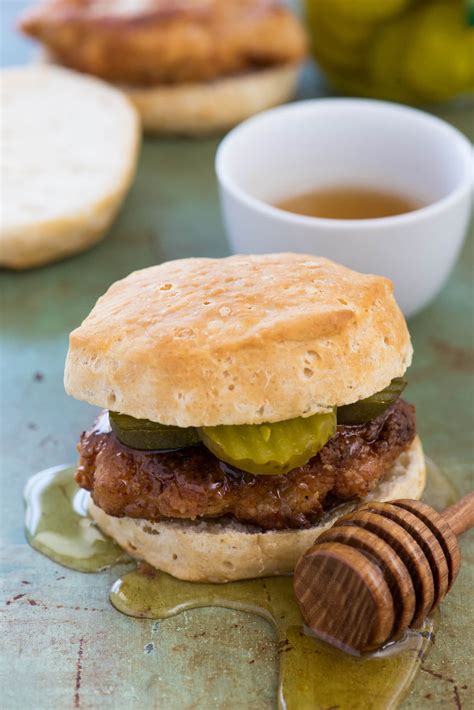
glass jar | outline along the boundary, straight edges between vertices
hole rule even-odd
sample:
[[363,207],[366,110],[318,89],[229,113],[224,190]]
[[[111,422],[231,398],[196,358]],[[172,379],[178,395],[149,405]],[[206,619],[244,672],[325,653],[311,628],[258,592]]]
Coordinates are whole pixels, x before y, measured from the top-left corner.
[[474,6],[473,0],[306,0],[306,14],[312,42],[313,55],[331,83],[340,91],[347,94],[374,97],[415,104],[441,102],[474,91]]

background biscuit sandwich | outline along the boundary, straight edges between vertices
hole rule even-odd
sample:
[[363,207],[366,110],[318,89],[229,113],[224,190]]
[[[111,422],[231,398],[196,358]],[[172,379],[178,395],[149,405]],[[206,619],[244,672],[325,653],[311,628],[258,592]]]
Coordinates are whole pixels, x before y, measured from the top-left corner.
[[302,26],[290,11],[274,0],[149,0],[137,3],[114,0],[83,1],[71,0],[47,0],[25,14],[20,29],[42,42],[52,61],[76,70],[94,75],[121,86],[137,107],[146,130],[151,132],[195,135],[227,129],[257,112],[288,100],[295,91],[299,67],[306,53],[306,38]]
[[359,274],[322,258],[291,253],[214,259],[184,259],[141,270],[112,285],[79,328],[71,334],[65,374],[66,392],[105,409],[93,428],[81,436],[77,482],[92,493],[91,513],[101,527],[134,556],[182,579],[222,581],[291,572],[299,556],[336,517],[368,496],[384,499],[420,496],[425,483],[424,459],[415,428],[414,408],[400,398],[404,374],[411,361],[412,349],[405,321],[394,299],[391,283],[383,277]]

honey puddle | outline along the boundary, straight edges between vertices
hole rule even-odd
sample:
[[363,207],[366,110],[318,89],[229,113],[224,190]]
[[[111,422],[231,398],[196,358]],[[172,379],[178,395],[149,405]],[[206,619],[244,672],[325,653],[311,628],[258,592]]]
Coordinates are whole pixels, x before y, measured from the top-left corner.
[[25,488],[24,495],[26,507],[25,516],[25,528],[27,540],[33,548],[66,567],[83,572],[98,572],[128,558],[122,549],[112,540],[103,534],[88,515],[87,508],[90,494],[77,486],[74,479],[75,467],[58,466],[43,471],[30,478]]
[[[437,618],[427,619],[422,629],[409,632],[403,640],[367,656],[353,657],[305,633],[301,615],[293,594],[291,577],[278,577],[235,582],[222,585],[184,582],[160,572],[143,572],[138,568],[117,580],[111,588],[110,601],[119,612],[138,618],[165,619],[190,609],[215,606],[235,609],[262,616],[273,624],[276,630],[279,650],[279,707],[291,710],[337,707],[341,710],[385,710],[396,707],[408,690],[432,643]],[[106,568],[125,558],[118,546],[102,534],[87,515],[88,494],[76,488],[73,468],[57,467],[40,473],[32,478],[25,489],[27,538],[33,547],[54,560],[76,570],[92,572]],[[435,465],[428,461],[428,483],[424,499],[440,509],[449,505],[458,497],[456,491]]]
[[128,615],[153,619],[163,619],[193,608],[219,606],[257,614],[272,622],[276,628],[279,653],[279,706],[288,710],[300,710],[335,707],[353,710],[371,708],[385,710],[396,706],[409,687],[419,666],[431,646],[434,623],[431,619],[427,620],[422,630],[410,633],[403,642],[388,647],[372,657],[353,657],[303,632],[303,621],[293,594],[291,577],[278,577],[236,582],[223,585],[204,584],[180,581],[162,573],[149,576],[136,570],[118,580],[112,587],[110,599],[115,608]]

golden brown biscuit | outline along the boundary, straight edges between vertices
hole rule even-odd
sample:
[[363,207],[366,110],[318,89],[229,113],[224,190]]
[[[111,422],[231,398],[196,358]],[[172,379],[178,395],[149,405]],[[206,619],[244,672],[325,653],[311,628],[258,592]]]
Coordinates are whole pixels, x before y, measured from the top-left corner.
[[133,416],[182,427],[271,422],[309,415],[363,399],[386,387],[392,379],[403,375],[411,361],[412,349],[406,322],[394,299],[392,283],[384,277],[361,274],[318,256],[286,253],[255,256],[235,256],[224,259],[193,258],[173,261],[132,273],[111,286],[79,328],[71,333],[65,376],[66,391],[78,399]]

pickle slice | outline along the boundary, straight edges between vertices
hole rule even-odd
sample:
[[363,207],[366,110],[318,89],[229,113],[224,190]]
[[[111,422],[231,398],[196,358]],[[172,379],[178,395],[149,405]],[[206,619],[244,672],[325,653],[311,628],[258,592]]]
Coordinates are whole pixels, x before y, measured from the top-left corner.
[[247,425],[203,427],[199,429],[202,442],[221,460],[244,471],[259,475],[279,475],[284,474],[295,468],[303,465],[319,451],[334,434],[336,429],[336,418],[335,411],[319,414],[304,418],[300,417],[279,422],[256,425]]
[[356,425],[363,424],[375,418],[381,414],[394,402],[398,399],[405,388],[407,383],[404,378],[394,378],[388,387],[369,397],[349,405],[344,406],[337,408],[337,423],[345,425]]
[[143,419],[137,419],[120,413],[109,411],[110,426],[120,442],[132,448],[143,450],[165,450],[182,448],[198,444],[200,440],[197,430],[192,427],[184,428],[173,426],[169,426]]

